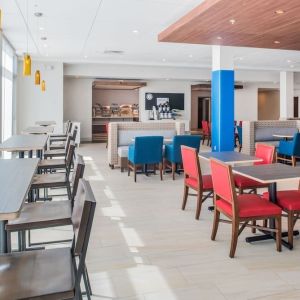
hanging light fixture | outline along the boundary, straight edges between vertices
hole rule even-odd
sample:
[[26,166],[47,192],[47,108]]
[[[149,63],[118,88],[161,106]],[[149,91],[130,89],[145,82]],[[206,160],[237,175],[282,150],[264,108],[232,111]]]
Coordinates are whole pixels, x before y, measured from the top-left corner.
[[41,90],[44,92],[46,89],[46,85],[45,80],[42,80],[41,85]]
[[40,78],[41,80],[40,75],[40,71],[38,70],[36,70],[35,75],[35,85],[40,85]]
[[30,76],[31,74],[31,58],[29,54],[28,53],[28,0],[26,0],[26,17],[27,15],[26,27],[27,45],[27,51],[24,55],[23,64],[23,75],[26,76]]

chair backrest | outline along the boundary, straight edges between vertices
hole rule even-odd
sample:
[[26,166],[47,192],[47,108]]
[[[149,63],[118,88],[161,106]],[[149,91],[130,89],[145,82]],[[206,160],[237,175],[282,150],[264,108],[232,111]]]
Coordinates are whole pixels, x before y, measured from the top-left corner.
[[135,138],[134,163],[149,163],[147,164],[162,162],[163,156],[163,136],[141,136]]
[[204,120],[202,120],[202,129],[204,134],[209,134],[208,122]]
[[66,125],[65,134],[67,135],[69,131],[71,121],[70,123],[70,120],[67,120]]
[[298,156],[300,153],[300,133],[296,133],[294,134],[293,143],[293,154]]
[[235,207],[235,202],[236,196],[233,179],[232,171],[231,166],[224,163],[220,161],[215,159],[211,159],[210,161],[211,169],[211,173],[215,197],[220,198],[221,198],[227,202]]
[[83,178],[85,166],[84,160],[82,156],[83,155],[77,154],[76,160],[75,164],[74,169],[71,180],[72,186],[72,191],[71,195],[72,207],[74,206],[74,201],[78,188],[79,181],[82,177]]
[[72,127],[73,125],[72,121],[69,121],[69,126],[67,131],[67,135],[68,134],[72,132]]
[[72,165],[75,149],[75,143],[74,141],[70,141],[68,149],[66,155],[66,176],[69,176]]
[[242,146],[242,127],[240,126],[235,127],[237,128],[237,129],[238,134],[239,142]]
[[82,275],[85,268],[85,261],[91,230],[95,212],[96,202],[94,195],[90,186],[89,182],[83,179],[80,179],[73,210],[72,215],[72,222],[74,233],[72,248],[73,255],[79,257],[79,262],[77,267],[75,271],[75,296],[80,292],[80,288],[79,288]]
[[255,157],[263,159],[262,160],[262,161],[253,163],[256,165],[267,164],[272,164],[274,160],[275,151],[275,147],[271,145],[256,143]]
[[72,140],[75,141],[76,141],[77,134],[78,130],[78,128],[79,127],[75,126],[72,134]]
[[181,146],[182,163],[183,163],[184,174],[186,178],[192,178],[197,180],[199,184],[201,188],[201,170],[198,155],[198,151],[194,148],[189,147],[185,146]]
[[198,154],[200,148],[201,136],[197,135],[175,135],[173,139],[173,145],[172,162],[180,163],[182,162],[181,147],[183,145],[193,148],[195,148]]

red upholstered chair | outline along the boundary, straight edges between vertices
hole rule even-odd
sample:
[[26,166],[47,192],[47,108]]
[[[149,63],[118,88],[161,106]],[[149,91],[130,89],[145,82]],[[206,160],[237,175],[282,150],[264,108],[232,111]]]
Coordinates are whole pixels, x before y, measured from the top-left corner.
[[[211,168],[214,193],[214,202],[215,206],[214,215],[214,220],[211,239],[215,240],[218,228],[219,222],[223,222],[232,224],[232,233],[230,253],[229,255],[232,259],[235,253],[238,237],[245,227],[258,228],[267,231],[270,229],[268,228],[260,226],[249,225],[249,221],[264,220],[271,218],[275,218],[276,228],[275,227],[276,237],[276,243],[277,251],[281,251],[281,208],[258,195],[254,194],[245,194],[237,195],[235,191],[232,171],[231,166],[225,164],[217,160],[211,159]],[[231,221],[220,219],[220,213],[224,214]]]
[[[256,157],[262,159],[262,161],[253,163],[256,165],[263,164],[270,164],[274,162],[275,147],[271,145],[261,144],[256,144],[255,158]],[[245,189],[246,190],[254,190],[256,194],[257,188],[262,188],[267,187],[269,186],[256,181],[237,174],[234,177],[235,186],[238,188],[239,194],[243,194]]]
[[[196,197],[197,195],[197,205],[196,214],[195,218],[198,220],[200,215],[202,203],[208,198],[212,196],[213,193],[211,175],[203,175],[202,177],[199,160],[197,153],[197,149],[185,146],[181,146],[182,161],[183,165],[184,173],[184,193],[183,197],[182,210],[184,210],[186,206],[187,200],[189,193],[189,189],[195,190],[197,192]],[[204,196],[204,192],[209,192]]]
[[[277,192],[277,204],[287,213],[288,219],[288,242],[293,248],[293,232],[295,224],[300,214],[300,181],[299,184],[298,190],[294,190],[280,191]],[[267,192],[263,194],[263,198],[269,200],[269,193]]]
[[203,145],[206,138],[207,138],[207,145],[209,145],[211,140],[211,136],[210,125],[208,121],[202,120],[202,136],[203,140],[202,143]]

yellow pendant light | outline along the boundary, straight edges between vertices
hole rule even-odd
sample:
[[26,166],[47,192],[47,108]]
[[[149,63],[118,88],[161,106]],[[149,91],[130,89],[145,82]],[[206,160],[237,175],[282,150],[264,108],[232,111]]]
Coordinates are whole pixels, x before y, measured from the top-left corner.
[[29,54],[28,53],[28,0],[26,2],[27,24],[26,22],[27,38],[27,51],[24,55],[23,64],[23,75],[26,76],[30,76],[31,74],[31,58]]
[[36,70],[35,75],[35,85],[40,85],[40,78],[41,80],[40,75],[40,71],[38,70]]
[[46,85],[45,80],[42,80],[41,85],[41,90],[44,92],[46,89]]
[[26,54],[24,54],[23,65],[23,75],[26,76],[30,76],[31,74],[31,59],[30,55]]

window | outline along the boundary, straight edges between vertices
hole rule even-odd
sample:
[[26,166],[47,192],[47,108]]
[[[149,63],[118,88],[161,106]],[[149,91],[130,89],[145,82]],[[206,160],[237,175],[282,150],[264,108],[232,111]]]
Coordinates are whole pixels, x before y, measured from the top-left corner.
[[13,106],[14,92],[13,94],[14,88],[13,84],[14,82],[14,50],[10,45],[4,37],[2,40],[2,93],[1,114],[2,112],[1,118],[2,122],[1,127],[1,136],[3,141],[10,137],[13,133]]

